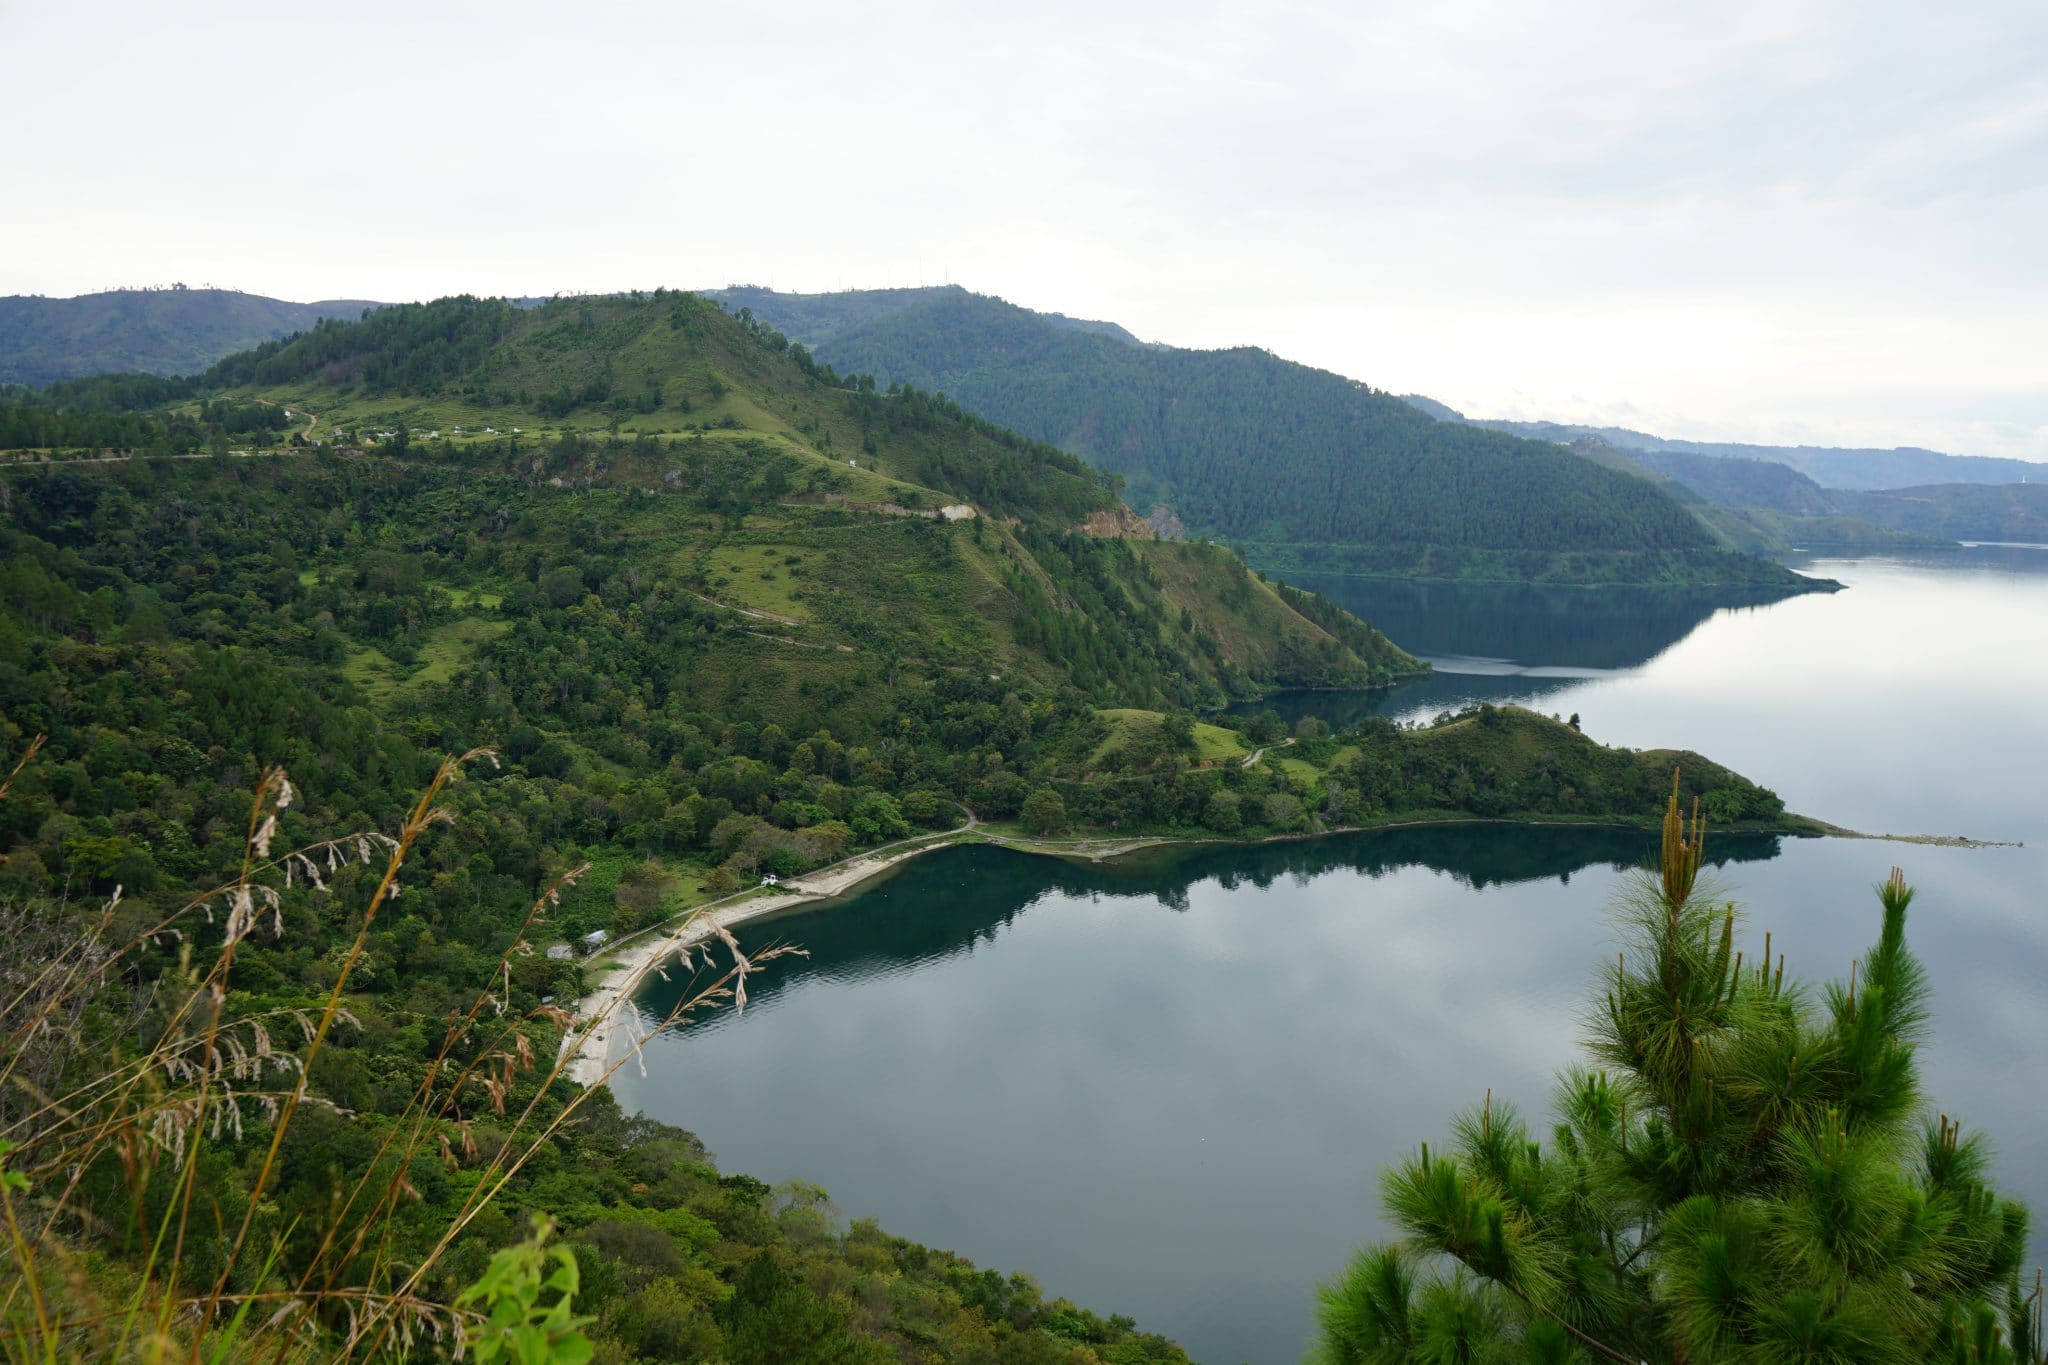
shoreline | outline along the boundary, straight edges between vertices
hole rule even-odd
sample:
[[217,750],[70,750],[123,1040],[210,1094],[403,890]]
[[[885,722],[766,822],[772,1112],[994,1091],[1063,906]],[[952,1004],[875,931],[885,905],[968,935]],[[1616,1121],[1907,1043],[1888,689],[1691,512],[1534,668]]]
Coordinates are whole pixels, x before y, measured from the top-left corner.
[[[664,960],[739,926],[840,897],[927,852],[968,843],[989,843],[1027,854],[1102,863],[1151,849],[1181,845],[1262,845],[1398,829],[1475,824],[1588,829],[1655,829],[1654,824],[1595,820],[1554,821],[1517,817],[1440,816],[1247,839],[1169,835],[1137,835],[1120,838],[1081,837],[1069,840],[1043,840],[992,833],[977,820],[954,829],[881,847],[795,879],[774,890],[751,888],[694,907],[678,922],[664,922],[618,942],[600,956],[596,978],[576,1004],[578,1019],[599,1018],[604,1021],[584,1035],[565,1038],[562,1052],[570,1054],[563,1074],[586,1088],[601,1081],[613,1061],[630,1059],[633,1035],[629,1029],[621,1038],[618,1012]],[[1815,821],[1806,830],[1729,828],[1721,833],[1860,839],[1971,848],[2024,847],[2021,841],[1978,840],[1962,836],[1869,834]],[[614,1059],[614,1042],[625,1042],[626,1050]]]
[[586,1034],[565,1037],[562,1049],[570,1055],[562,1074],[585,1088],[600,1082],[614,1061],[631,1059],[632,1033],[625,1034],[626,1049],[616,1060],[612,1054],[622,1026],[618,1011],[664,960],[716,937],[720,931],[843,895],[856,886],[934,848],[951,846],[974,830],[972,825],[898,844],[885,846],[795,879],[776,889],[752,888],[695,906],[678,922],[665,922],[609,946],[601,957],[596,979],[576,1003],[577,1018],[602,1020]]

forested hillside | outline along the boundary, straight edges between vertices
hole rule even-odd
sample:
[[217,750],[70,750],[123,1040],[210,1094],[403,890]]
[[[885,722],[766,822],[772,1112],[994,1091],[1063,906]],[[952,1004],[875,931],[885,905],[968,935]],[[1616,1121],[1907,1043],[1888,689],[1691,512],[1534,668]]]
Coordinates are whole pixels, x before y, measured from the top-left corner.
[[[35,1295],[0,1306],[0,1325],[60,1358],[233,1348],[260,1333],[290,1360],[470,1328],[545,1262],[521,1241],[542,1214],[580,1272],[553,1331],[587,1334],[610,1359],[1134,1362],[1181,1359],[1172,1344],[947,1255],[836,1218],[822,1192],[721,1173],[690,1134],[627,1117],[551,1065],[588,982],[571,945],[594,933],[625,934],[760,883],[975,817],[1012,832],[1262,836],[1419,818],[1636,819],[1673,764],[1717,817],[1753,829],[1804,830],[1772,793],[1698,757],[1603,749],[1563,722],[1492,708],[1409,730],[1378,722],[1341,733],[1198,720],[1187,708],[1266,685],[1382,681],[1414,661],[1324,600],[1261,580],[1221,547],[1143,539],[1092,471],[919,393],[886,395],[695,299],[667,296],[515,311],[473,300],[387,311],[230,361],[202,380],[84,382],[33,396],[35,414],[226,430],[227,414],[270,408],[290,417],[191,455],[45,451],[0,466],[0,921],[16,948],[0,1012],[10,1051],[0,1075],[0,1193],[28,1230],[14,1255]],[[696,966],[715,1007],[743,970],[801,971],[801,959],[718,963]],[[543,438],[535,393],[565,409]],[[140,1283],[151,1312],[123,1312]]]
[[322,318],[355,318],[376,304],[357,300],[328,300],[304,305],[228,290],[175,288],[152,290],[119,290],[68,298],[0,296],[0,384],[42,385],[57,380],[114,372],[180,375],[200,371],[228,354],[309,328]]
[[1193,534],[1229,540],[1257,564],[1278,568],[1585,582],[1721,582],[1804,586],[1778,566],[1722,550],[1709,533],[1659,489],[1619,471],[1602,469],[1549,446],[1431,420],[1390,394],[1253,349],[1204,352],[1138,345],[1125,333],[1091,331],[992,299],[948,288],[834,296],[784,296],[761,290],[726,290],[716,296],[810,342],[833,364],[940,391],[977,413],[1083,455],[1124,480],[1126,499],[1143,514],[1162,504]]
[[2019,484],[1948,484],[1842,494],[1847,506],[1864,519],[1883,526],[1951,540],[1974,540],[2048,544],[2048,481]]

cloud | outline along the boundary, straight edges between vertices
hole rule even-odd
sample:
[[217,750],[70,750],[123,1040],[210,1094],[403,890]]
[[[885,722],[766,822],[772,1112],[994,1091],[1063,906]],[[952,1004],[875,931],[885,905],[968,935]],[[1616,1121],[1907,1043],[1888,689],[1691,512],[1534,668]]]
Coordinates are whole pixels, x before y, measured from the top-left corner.
[[0,208],[1,288],[62,292],[179,278],[297,297],[519,293],[756,281],[800,289],[952,281],[1187,345],[1257,344],[1391,388],[1426,391],[1478,412],[1586,418],[1631,408],[1660,415],[1672,435],[1905,442],[2048,458],[2048,349],[2037,324],[2048,298],[2048,11],[2026,4],[1969,6],[1966,13],[1897,4],[1522,5],[1486,0],[1430,6],[1063,4],[997,11],[928,4],[705,7],[593,2],[572,8],[368,3],[320,11],[242,4],[97,4],[0,11],[0,76],[36,133],[10,150],[12,191]]

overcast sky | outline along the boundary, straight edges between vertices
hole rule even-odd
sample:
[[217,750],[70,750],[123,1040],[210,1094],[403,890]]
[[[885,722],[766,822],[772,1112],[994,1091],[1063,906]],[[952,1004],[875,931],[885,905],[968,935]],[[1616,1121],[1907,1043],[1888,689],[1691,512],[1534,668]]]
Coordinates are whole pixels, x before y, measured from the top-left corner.
[[1620,422],[1678,437],[1893,445],[2048,458],[2048,4],[1553,3],[1501,0],[1370,5],[727,3],[254,4],[0,0],[0,75],[8,125],[0,193],[0,292],[69,293],[182,279],[298,299],[763,284],[809,290],[951,281],[1037,308],[1117,320],[1145,337],[1193,347],[1251,343],[1391,389],[1429,393],[1472,414]]

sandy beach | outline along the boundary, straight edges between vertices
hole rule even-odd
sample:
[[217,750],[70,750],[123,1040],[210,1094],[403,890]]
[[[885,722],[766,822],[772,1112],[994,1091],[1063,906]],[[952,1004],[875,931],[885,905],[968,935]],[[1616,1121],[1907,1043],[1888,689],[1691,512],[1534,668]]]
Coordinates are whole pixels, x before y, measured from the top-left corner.
[[577,1005],[578,1019],[598,1021],[587,1033],[571,1033],[564,1041],[565,1050],[574,1050],[564,1074],[585,1087],[600,1082],[614,1065],[631,1057],[636,1033],[628,1002],[652,972],[725,929],[841,895],[891,867],[936,848],[948,846],[971,828],[966,826],[907,845],[888,846],[786,882],[777,889],[754,888],[696,908],[678,924],[661,926],[609,949],[599,979]]

